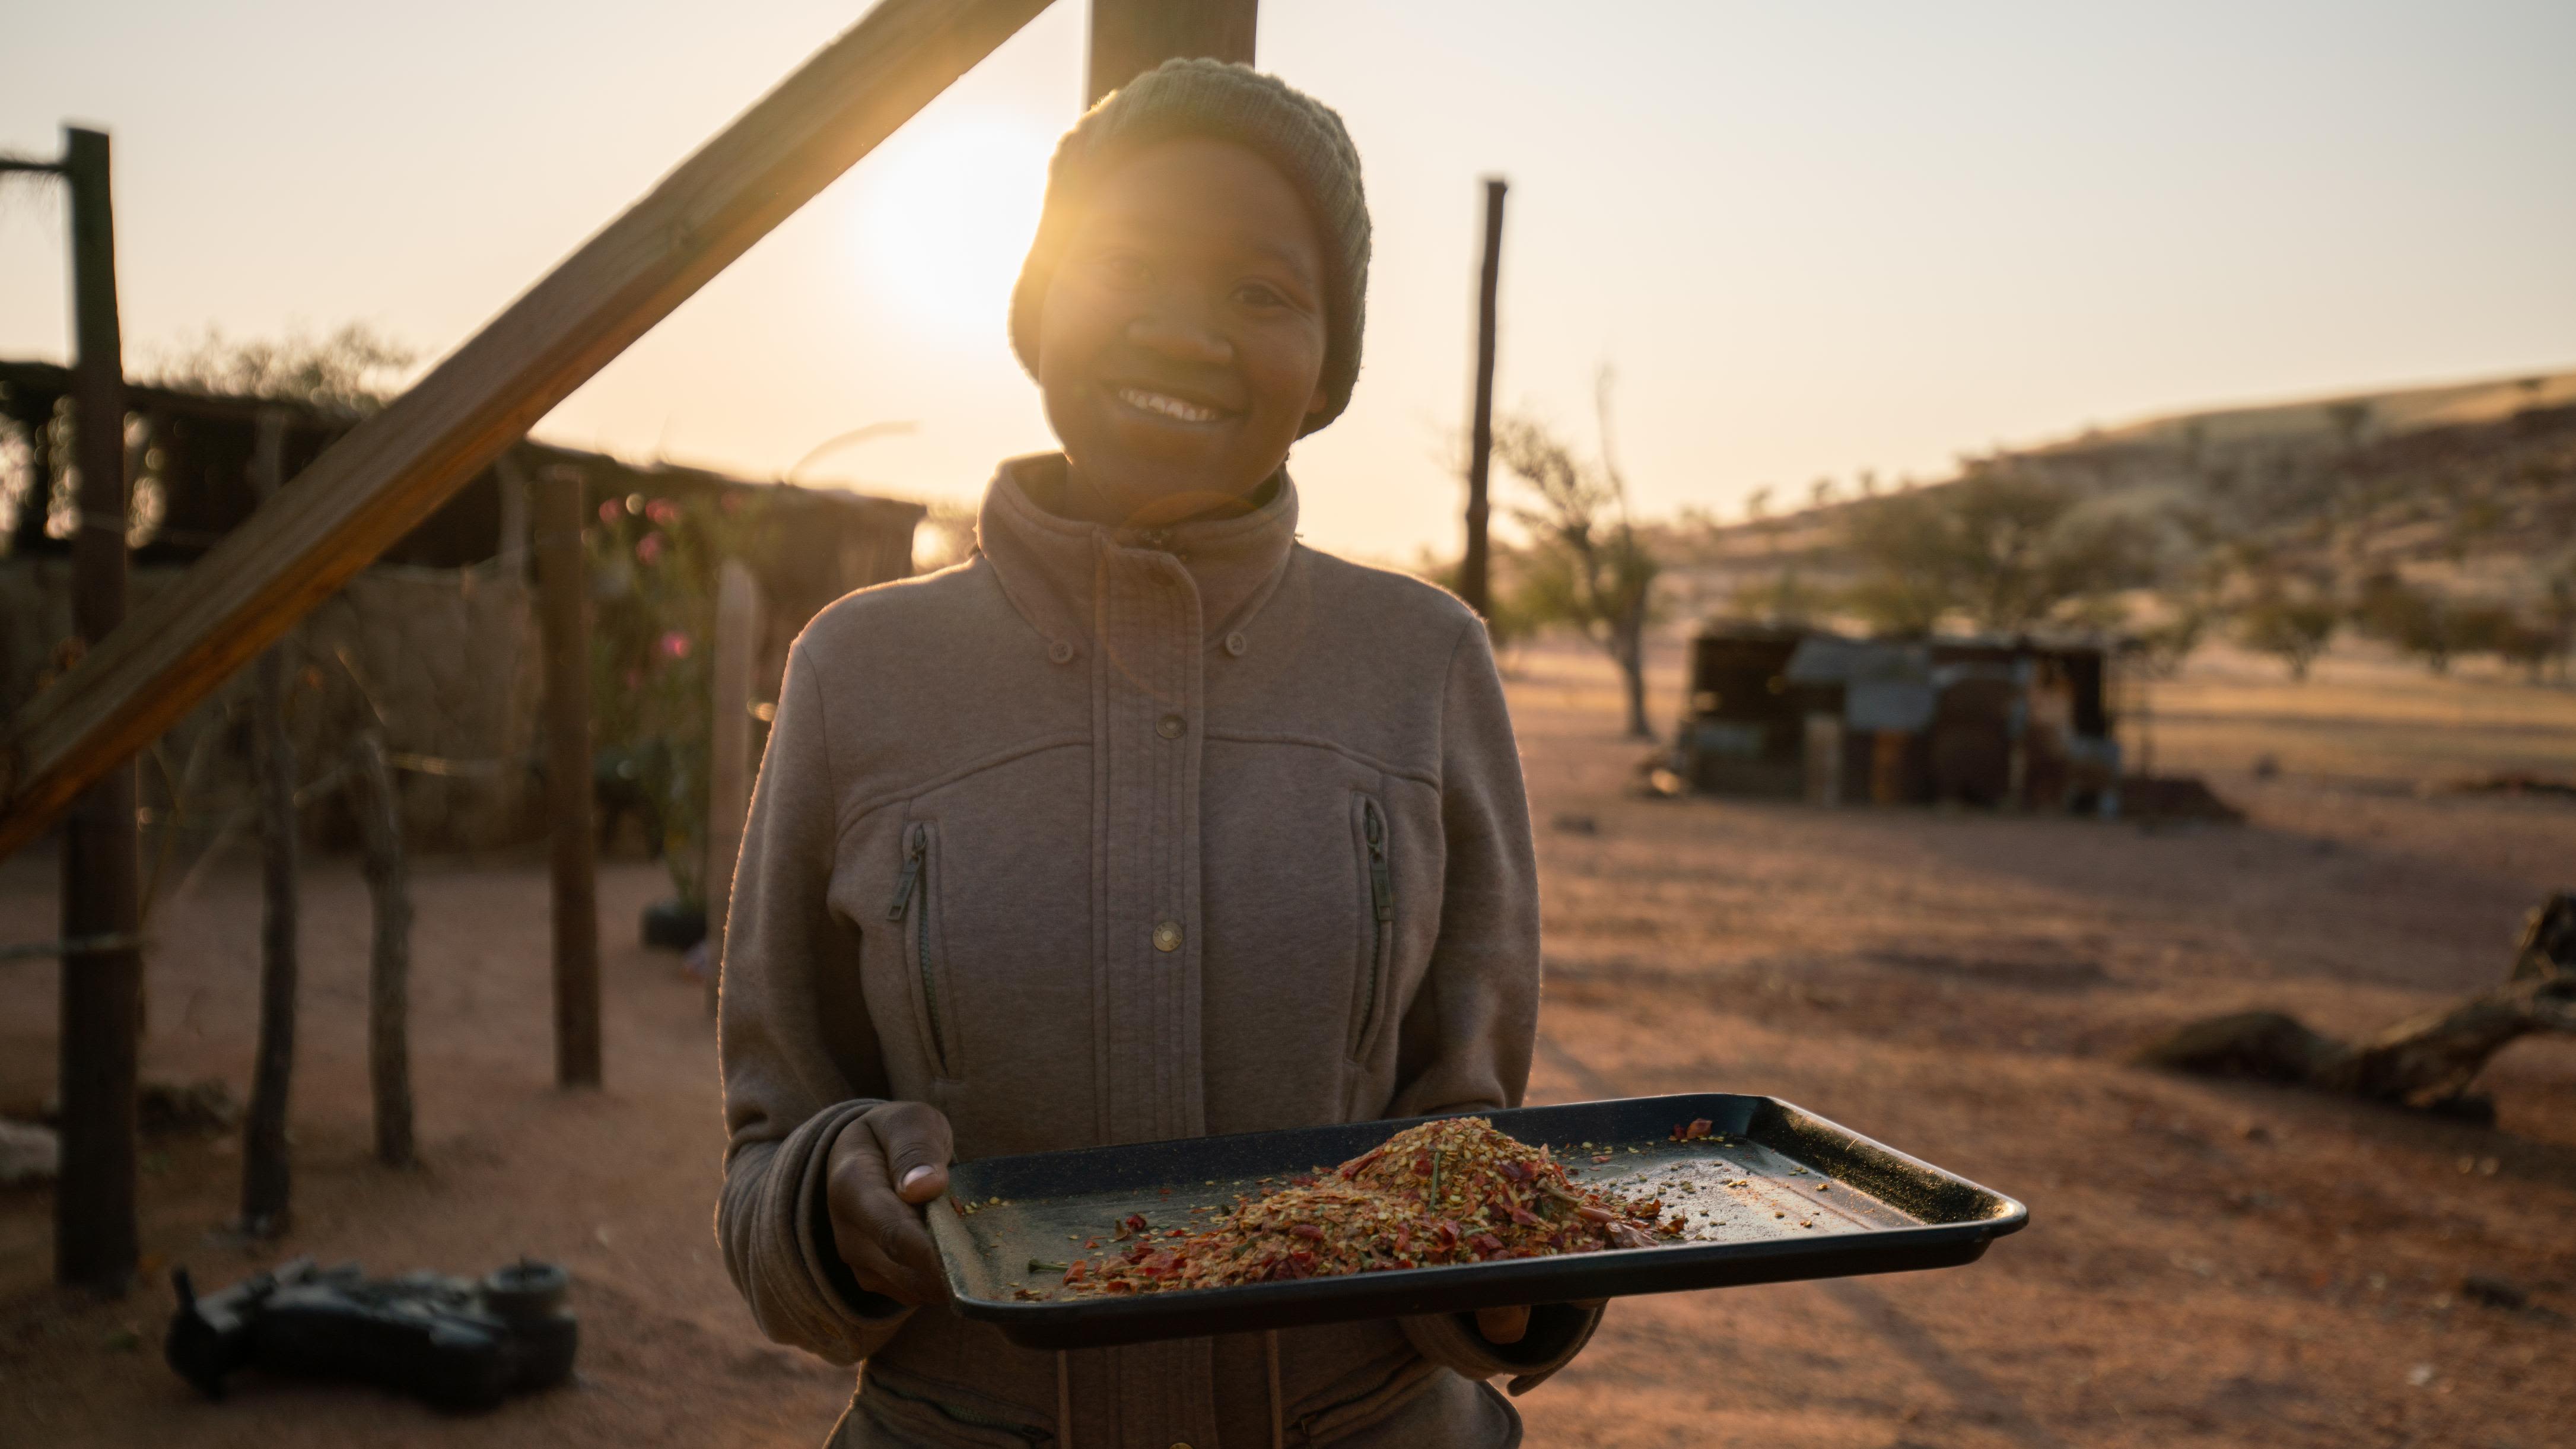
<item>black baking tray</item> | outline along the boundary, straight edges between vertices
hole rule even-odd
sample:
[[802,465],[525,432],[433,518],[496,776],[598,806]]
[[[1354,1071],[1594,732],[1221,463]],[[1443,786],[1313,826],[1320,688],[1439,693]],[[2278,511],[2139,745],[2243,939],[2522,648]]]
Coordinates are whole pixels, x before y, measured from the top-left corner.
[[[1688,1216],[1687,1236],[1652,1247],[1134,1295],[1065,1297],[1057,1275],[1027,1266],[1084,1256],[1089,1238],[1111,1246],[1114,1223],[1133,1212],[1160,1226],[1196,1225],[1188,1209],[1339,1164],[1427,1117],[971,1160],[951,1168],[951,1195],[927,1213],[959,1314],[995,1324],[1013,1342],[1040,1349],[1065,1349],[1406,1315],[1956,1266],[1977,1260],[1991,1241],[2027,1224],[2025,1205],[1773,1097],[1694,1093],[1478,1112],[1522,1142],[1549,1144],[1586,1187],[1662,1198],[1666,1213]],[[1714,1138],[1677,1143],[1673,1130],[1698,1118],[1712,1122]]]

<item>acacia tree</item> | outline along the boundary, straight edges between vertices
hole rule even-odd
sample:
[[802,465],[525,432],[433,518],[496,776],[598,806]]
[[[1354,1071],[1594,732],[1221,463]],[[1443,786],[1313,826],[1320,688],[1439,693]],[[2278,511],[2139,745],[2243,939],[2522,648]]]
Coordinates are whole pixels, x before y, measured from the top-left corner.
[[2341,610],[2332,599],[2311,593],[2292,592],[2277,585],[2269,585],[2241,610],[2237,621],[2239,641],[2248,648],[2282,658],[2293,681],[2304,682],[2315,659],[2325,650],[2341,620]]
[[2071,488],[2006,467],[1980,465],[1947,486],[1870,499],[1846,511],[1843,537],[1861,572],[1848,603],[1871,624],[1896,633],[1926,633],[1955,613],[1977,628],[2012,632],[2079,616],[2120,589],[2146,583],[2154,576],[2153,544],[2146,531],[2083,513]]
[[1612,450],[1608,417],[1611,376],[1606,368],[1596,382],[1596,405],[1601,427],[1601,455],[1586,461],[1544,423],[1522,414],[1496,419],[1492,455],[1523,484],[1532,501],[1511,511],[1533,539],[1520,585],[1520,607],[1525,616],[1571,623],[1611,657],[1623,674],[1628,735],[1646,740],[1655,736],[1647,720],[1644,690],[1644,633],[1650,618],[1652,586],[1660,567],[1632,524],[1624,480]]

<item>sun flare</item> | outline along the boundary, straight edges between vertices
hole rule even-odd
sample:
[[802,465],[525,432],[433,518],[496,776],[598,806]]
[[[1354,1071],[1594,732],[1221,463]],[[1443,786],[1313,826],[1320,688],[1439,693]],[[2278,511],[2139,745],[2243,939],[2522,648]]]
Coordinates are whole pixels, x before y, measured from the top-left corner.
[[1009,292],[1040,215],[1047,161],[1056,138],[1032,120],[1004,115],[980,114],[948,118],[901,132],[867,163],[852,214],[854,251],[866,290],[915,318],[952,332],[1004,331]]

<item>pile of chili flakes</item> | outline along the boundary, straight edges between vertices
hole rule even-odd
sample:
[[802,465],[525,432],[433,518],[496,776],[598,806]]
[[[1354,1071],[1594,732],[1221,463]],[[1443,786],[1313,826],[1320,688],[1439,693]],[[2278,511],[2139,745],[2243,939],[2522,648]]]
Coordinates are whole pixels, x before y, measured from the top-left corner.
[[1486,1118],[1456,1118],[1418,1125],[1335,1169],[1211,1209],[1219,1218],[1204,1229],[1156,1227],[1134,1214],[1117,1225],[1113,1237],[1128,1244],[1064,1265],[1064,1287],[1075,1296],[1156,1292],[1648,1246],[1683,1233],[1683,1218],[1660,1221],[1660,1200],[1620,1198],[1577,1186],[1545,1146],[1531,1147],[1495,1129]]

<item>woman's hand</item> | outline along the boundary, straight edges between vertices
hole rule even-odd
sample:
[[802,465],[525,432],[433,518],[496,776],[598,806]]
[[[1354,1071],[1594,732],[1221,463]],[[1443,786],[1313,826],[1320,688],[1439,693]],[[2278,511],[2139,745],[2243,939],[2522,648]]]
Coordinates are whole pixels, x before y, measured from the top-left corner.
[[[1478,1332],[1488,1343],[1498,1346],[1508,1346],[1520,1343],[1528,1334],[1532,1311],[1530,1305],[1478,1309],[1474,1315]],[[1569,1305],[1584,1311],[1597,1311],[1605,1305],[1607,1300],[1582,1300]]]
[[835,1249],[862,1288],[914,1307],[945,1300],[949,1292],[937,1252],[924,1226],[921,1207],[946,1193],[954,1141],[949,1123],[937,1109],[920,1102],[892,1102],[872,1108],[840,1129],[831,1149],[826,1193]]

